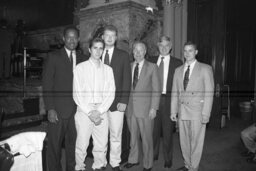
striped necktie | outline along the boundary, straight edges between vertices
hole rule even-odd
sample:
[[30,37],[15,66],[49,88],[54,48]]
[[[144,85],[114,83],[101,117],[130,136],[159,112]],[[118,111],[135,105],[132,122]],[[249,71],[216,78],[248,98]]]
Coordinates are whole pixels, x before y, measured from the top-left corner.
[[184,90],[186,90],[189,80],[190,66],[189,64],[185,73],[183,82]]
[[136,66],[134,70],[133,84],[133,88],[134,90],[138,81],[139,71],[139,63],[136,63]]

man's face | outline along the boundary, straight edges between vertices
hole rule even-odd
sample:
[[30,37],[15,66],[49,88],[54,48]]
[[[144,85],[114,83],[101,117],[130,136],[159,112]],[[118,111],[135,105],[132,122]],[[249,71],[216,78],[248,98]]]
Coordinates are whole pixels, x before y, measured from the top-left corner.
[[102,47],[104,47],[102,42],[95,42],[95,44],[94,42],[92,46],[89,50],[90,54],[91,52],[91,57],[95,59],[100,59],[101,56],[103,52],[104,48]]
[[106,46],[114,46],[115,42],[116,42],[117,36],[115,31],[105,30],[103,35],[102,38],[104,41]]
[[186,62],[190,62],[194,61],[196,56],[198,52],[198,49],[197,51],[193,45],[187,45],[185,46],[184,47],[184,56],[186,60]]
[[71,30],[67,30],[63,38],[64,43],[66,48],[69,50],[75,50],[78,44],[79,40],[78,33],[77,34],[76,30],[70,29]]
[[138,43],[134,45],[133,51],[134,57],[137,63],[138,61],[138,63],[141,62],[143,60],[144,60],[146,52],[146,50],[145,46],[141,43]]
[[165,56],[168,55],[172,47],[172,46],[171,42],[164,40],[162,40],[162,41],[158,43],[158,48],[161,56]]

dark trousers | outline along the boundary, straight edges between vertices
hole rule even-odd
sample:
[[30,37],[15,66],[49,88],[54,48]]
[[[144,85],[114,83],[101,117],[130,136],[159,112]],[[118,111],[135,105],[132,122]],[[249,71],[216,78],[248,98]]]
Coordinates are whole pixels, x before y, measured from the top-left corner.
[[159,152],[160,142],[161,134],[162,132],[163,140],[163,150],[164,160],[167,162],[172,161],[173,145],[173,132],[175,124],[175,122],[171,121],[170,116],[170,100],[167,99],[171,97],[165,97],[167,96],[163,95],[161,97],[159,109],[156,117],[154,120],[153,138],[154,152],[154,158],[158,158]]
[[61,150],[63,142],[64,140],[65,142],[66,166],[66,170],[69,171],[74,171],[75,167],[75,151],[76,135],[76,131],[74,119],[74,115],[68,119],[64,119],[58,118],[60,120],[56,123],[58,124],[48,123],[47,134],[48,139],[47,146],[47,151],[46,153],[48,170],[51,171],[62,171],[61,160]]

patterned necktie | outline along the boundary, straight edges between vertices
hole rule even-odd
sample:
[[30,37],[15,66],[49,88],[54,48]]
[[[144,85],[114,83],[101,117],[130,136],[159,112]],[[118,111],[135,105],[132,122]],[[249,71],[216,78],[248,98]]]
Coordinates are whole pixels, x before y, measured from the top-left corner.
[[160,82],[161,84],[161,91],[163,88],[163,84],[164,70],[164,57],[161,57],[161,61],[158,69],[159,73]]
[[183,82],[184,90],[186,90],[189,80],[189,77],[190,67],[189,64],[185,73]]
[[104,64],[109,65],[109,57],[108,50],[106,50],[104,61]]
[[70,57],[69,58],[71,63],[72,69],[73,67],[73,51],[70,52]]
[[134,71],[133,84],[133,88],[134,90],[138,81],[139,67],[139,63],[137,63],[135,68]]

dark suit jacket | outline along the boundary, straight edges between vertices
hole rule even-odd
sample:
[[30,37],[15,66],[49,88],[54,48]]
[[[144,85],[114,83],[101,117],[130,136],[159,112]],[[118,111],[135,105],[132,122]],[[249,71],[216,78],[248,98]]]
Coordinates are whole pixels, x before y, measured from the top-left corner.
[[[166,96],[166,104],[169,104],[166,109],[167,109],[166,114],[168,114],[169,116],[170,112],[171,96],[173,82],[173,78],[175,71],[175,69],[183,64],[184,63],[180,60],[172,56],[170,56],[169,70],[168,71],[166,92],[167,90],[166,94],[167,98]],[[157,63],[158,59],[159,56],[154,56],[149,59],[149,61],[151,61],[153,63]]]
[[[133,91],[133,87],[131,90],[128,107],[127,110],[127,116],[130,117],[133,115],[139,118],[143,118],[148,117],[150,109],[153,109],[158,110],[160,99],[160,93],[161,95],[160,88],[161,90],[159,79],[158,71],[158,67],[154,64],[145,60],[143,65],[141,71],[138,82],[136,85],[135,89]],[[133,68],[133,64],[131,64],[131,68]]]
[[[72,95],[73,87],[73,72],[72,67],[65,49],[63,48],[54,52],[50,53],[45,63],[43,71],[43,90],[44,96],[43,94],[46,110],[54,109],[57,113],[59,118],[67,119],[75,113],[76,109],[75,103],[74,103]],[[87,58],[83,55],[77,51],[76,56],[76,64],[86,60]]]
[[131,75],[130,62],[128,53],[115,47],[113,53],[113,54],[110,65],[112,67],[114,75],[116,89],[114,102],[112,104],[110,108],[110,111],[116,111],[117,109],[117,104],[120,103],[128,104],[129,95],[131,84]]

